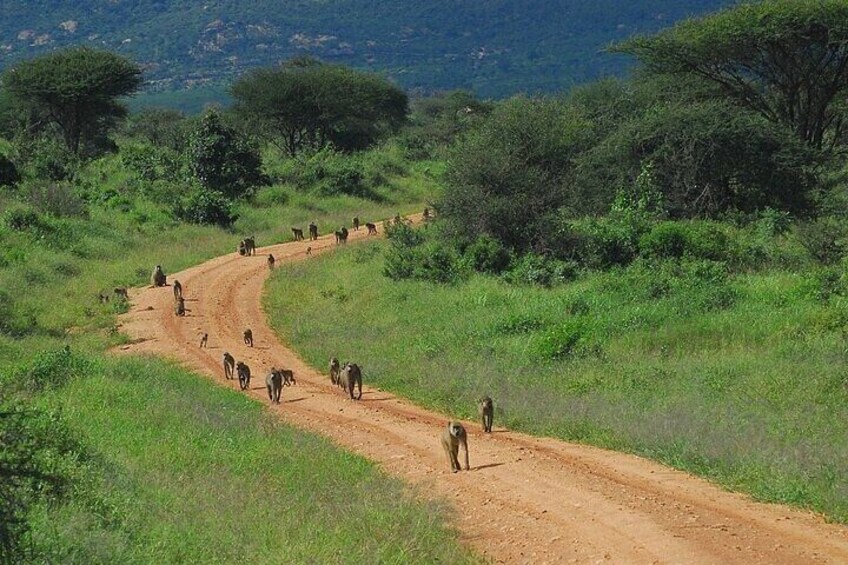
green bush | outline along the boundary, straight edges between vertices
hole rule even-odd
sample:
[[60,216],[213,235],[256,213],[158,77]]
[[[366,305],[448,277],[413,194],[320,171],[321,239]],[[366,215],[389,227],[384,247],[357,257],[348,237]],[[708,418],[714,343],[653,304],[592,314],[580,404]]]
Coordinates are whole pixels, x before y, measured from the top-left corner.
[[68,345],[59,349],[40,351],[31,362],[15,371],[13,379],[15,386],[31,392],[38,392],[60,388],[72,379],[90,374],[93,369],[93,362],[87,357],[73,352]]
[[505,280],[513,284],[529,284],[548,288],[575,279],[577,275],[577,266],[574,262],[551,259],[541,255],[527,254],[514,261],[510,269],[504,276]]
[[640,253],[648,257],[657,258],[680,258],[685,257],[699,259],[707,259],[717,261],[727,260],[730,255],[730,241],[723,231],[713,222],[680,222],[668,221],[656,224],[649,232],[641,236],[639,240],[639,247]]
[[550,328],[543,332],[536,346],[536,352],[538,356],[547,361],[558,361],[570,358],[576,358],[601,354],[601,347],[599,343],[593,342],[590,327],[585,318],[571,318],[560,324]]
[[486,235],[482,235],[465,250],[465,256],[471,267],[477,272],[493,274],[499,274],[504,271],[509,267],[511,260],[511,256],[508,250],[503,247],[498,241],[491,237]]
[[174,210],[174,215],[177,219],[196,224],[216,225],[225,228],[229,227],[237,220],[238,216],[232,209],[232,202],[226,198],[223,194],[213,190],[204,190],[200,189],[193,192],[182,202],[177,205]]
[[27,199],[39,212],[57,217],[79,217],[84,218],[88,216],[87,204],[77,193],[75,188],[67,182],[54,181],[42,182],[37,181],[28,184]]
[[433,235],[427,237],[419,230],[414,230],[403,222],[387,224],[386,232],[390,242],[389,249],[385,252],[383,272],[386,277],[395,280],[409,279],[422,280],[440,283],[449,283],[460,279],[464,274],[462,262],[455,248]]
[[636,243],[638,233],[634,224],[608,219],[589,218],[582,220],[568,220],[556,236],[557,242],[554,255],[574,261],[581,265],[591,269],[605,269],[617,265],[626,265],[636,257]]
[[21,208],[14,208],[9,210],[4,214],[3,221],[6,226],[15,231],[26,231],[39,229],[43,229],[45,225],[40,216],[37,212],[31,209]]
[[848,224],[840,218],[830,216],[820,218],[814,221],[798,224],[798,235],[802,244],[813,258],[823,265],[832,265],[844,257],[848,248]]

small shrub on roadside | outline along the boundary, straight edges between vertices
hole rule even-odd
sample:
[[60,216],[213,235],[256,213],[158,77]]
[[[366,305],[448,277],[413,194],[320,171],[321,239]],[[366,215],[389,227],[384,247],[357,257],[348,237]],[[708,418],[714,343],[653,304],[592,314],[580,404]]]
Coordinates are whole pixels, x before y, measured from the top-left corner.
[[499,274],[504,271],[509,267],[511,260],[511,256],[508,250],[503,247],[498,241],[491,237],[486,235],[482,235],[465,250],[465,256],[469,263],[472,269],[478,272],[492,274]]

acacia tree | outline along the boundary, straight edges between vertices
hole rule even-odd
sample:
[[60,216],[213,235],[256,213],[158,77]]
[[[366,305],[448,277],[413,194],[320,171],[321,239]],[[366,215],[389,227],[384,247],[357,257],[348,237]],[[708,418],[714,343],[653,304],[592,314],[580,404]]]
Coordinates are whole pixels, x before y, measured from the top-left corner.
[[404,122],[408,111],[408,100],[404,92],[379,76],[350,69],[343,66],[326,64],[310,58],[297,58],[277,68],[257,69],[244,76],[232,86],[231,93],[235,101],[235,109],[273,142],[292,156],[305,148],[319,148],[329,143],[338,149],[348,151],[368,147],[388,131],[394,131]]
[[78,156],[87,143],[93,141],[111,128],[126,115],[126,108],[119,102],[119,98],[133,94],[141,85],[141,69],[134,63],[116,54],[84,47],[59,51],[19,63],[5,72],[2,79],[5,88],[21,106],[30,110],[43,122],[58,126],[68,150]]
[[844,122],[844,113],[837,107],[848,91],[848,4],[843,0],[768,0],[753,4],[745,4],[699,19],[688,20],[655,35],[636,37],[617,46],[613,50],[634,55],[653,72],[697,75],[720,86],[725,93],[772,122],[789,125],[798,137],[815,148],[826,147],[840,141]]

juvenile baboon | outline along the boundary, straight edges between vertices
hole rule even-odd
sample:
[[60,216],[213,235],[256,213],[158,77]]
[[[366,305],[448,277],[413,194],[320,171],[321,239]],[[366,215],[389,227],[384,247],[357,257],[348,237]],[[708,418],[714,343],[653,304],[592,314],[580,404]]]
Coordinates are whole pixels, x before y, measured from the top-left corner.
[[423,219],[425,222],[429,220],[431,218],[430,211],[428,207],[425,207],[423,211]]
[[494,408],[492,399],[488,396],[484,396],[479,403],[479,412],[481,419],[483,431],[485,433],[491,433],[492,429]]
[[304,239],[303,232],[303,230],[299,228],[292,227],[291,229],[295,241],[299,241]]
[[339,360],[335,357],[331,357],[329,364],[329,373],[332,384],[337,386],[340,385],[340,369],[341,371]]
[[461,423],[454,421],[450,421],[442,433],[441,438],[442,445],[448,457],[452,473],[461,470],[458,458],[459,448],[462,444],[465,454],[465,470],[470,470],[467,439],[467,435],[465,430]]
[[358,216],[355,216],[353,219],[353,227],[355,231],[358,231],[360,224],[360,222]]
[[267,259],[268,267],[273,270],[275,266],[275,259],[273,255],[271,254],[270,253]]
[[156,265],[154,269],[152,274],[151,279],[152,286],[157,287],[162,287],[166,285],[166,276],[163,271],[161,265]]
[[376,235],[377,231],[376,224],[369,222],[365,224],[368,230],[368,235]]
[[250,381],[251,376],[249,367],[243,362],[239,361],[236,365],[236,371],[239,383],[240,390],[244,390],[249,387]]
[[248,329],[244,330],[243,334],[243,338],[244,344],[248,345],[249,347],[253,347],[253,339],[252,330],[248,328]]
[[334,231],[335,241],[335,242],[337,245],[341,243],[341,240],[342,236],[341,231],[338,230]]
[[280,369],[280,373],[282,374],[283,380],[283,386],[289,386],[296,385],[296,381],[292,370],[288,369]]
[[207,347],[208,339],[208,333],[204,333],[201,337],[199,347],[203,348]]
[[245,256],[247,254],[245,240],[241,240],[238,245],[237,248],[237,253],[241,256]]
[[175,300],[177,300],[183,297],[183,291],[181,283],[177,280],[175,278],[173,285],[173,291]]
[[[343,383],[343,387],[348,393],[351,399],[359,400],[362,396],[362,376],[361,371],[358,365],[354,363],[346,363],[341,373],[341,379]],[[354,387],[358,385],[358,396],[354,396]]]
[[341,236],[341,243],[346,243],[348,238],[349,233],[346,227],[342,226],[340,230]]
[[223,352],[223,362],[225,377],[228,380],[233,378],[234,369],[235,365],[235,360],[233,356],[227,352]]
[[116,287],[113,291],[116,298],[120,298],[124,300],[128,300],[128,292],[127,288],[123,287]]
[[308,246],[306,250],[306,256],[311,256],[312,254],[312,247],[310,246]]
[[282,372],[273,367],[270,373],[266,377],[265,381],[269,399],[272,403],[279,404],[281,391],[283,384],[283,377]]
[[174,307],[176,316],[183,317],[186,315],[185,303],[184,298],[180,297],[175,301],[175,305]]
[[309,223],[309,228],[310,240],[317,240],[318,238],[318,230],[317,225],[313,222]]

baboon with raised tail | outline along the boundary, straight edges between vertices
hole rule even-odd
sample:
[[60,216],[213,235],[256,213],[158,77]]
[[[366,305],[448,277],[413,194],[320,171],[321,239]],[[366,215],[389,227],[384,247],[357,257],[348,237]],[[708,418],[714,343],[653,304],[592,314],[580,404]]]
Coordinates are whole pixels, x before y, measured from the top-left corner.
[[461,423],[454,421],[450,421],[442,433],[441,440],[442,445],[449,459],[451,471],[455,473],[461,469],[458,456],[460,445],[464,448],[465,456],[465,470],[470,470],[467,438],[467,434]]

